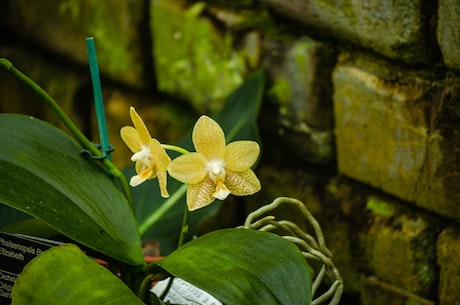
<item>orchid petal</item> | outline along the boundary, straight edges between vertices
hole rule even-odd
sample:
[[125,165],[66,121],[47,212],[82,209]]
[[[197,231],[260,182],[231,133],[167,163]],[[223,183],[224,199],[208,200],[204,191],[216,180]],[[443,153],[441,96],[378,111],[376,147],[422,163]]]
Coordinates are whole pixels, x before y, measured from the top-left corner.
[[166,171],[158,171],[157,174],[161,197],[166,198],[170,197],[169,196],[169,194],[167,190],[167,175]]
[[204,156],[208,160],[216,158],[223,158],[225,151],[225,135],[222,129],[217,122],[207,116],[204,115],[199,118],[194,127],[192,134],[192,138],[196,151]]
[[141,150],[141,139],[139,135],[139,134],[135,128],[130,126],[126,126],[121,128],[120,133],[121,137],[130,150],[134,153],[135,153]]
[[160,142],[156,139],[152,138],[150,141],[150,149],[154,160],[154,164],[156,165],[158,171],[162,171],[166,172],[168,167],[171,162],[171,160],[169,156],[166,152],[161,146]]
[[256,162],[260,152],[260,148],[258,143],[253,141],[236,141],[227,145],[225,157],[224,156],[226,167],[230,170],[236,172],[242,172],[246,171]]
[[213,192],[213,197],[216,198],[220,200],[225,200],[231,192],[230,191],[223,182],[219,181],[216,185],[216,188],[214,194]]
[[147,179],[143,179],[139,176],[141,175],[134,175],[136,176],[132,176],[130,180],[130,186],[135,187],[144,182]]
[[192,185],[188,185],[187,190],[187,196],[186,200],[189,211],[193,211],[211,204],[214,200],[213,194],[215,190],[215,183],[209,178],[205,178],[201,183]]
[[141,143],[147,146],[149,145],[151,137],[149,132],[145,124],[142,119],[137,113],[134,108],[135,107],[130,107],[130,116],[134,126],[138,133],[141,140]]
[[254,172],[250,170],[240,173],[234,172],[230,170],[227,170],[227,176],[226,174],[225,184],[232,194],[238,196],[242,196],[251,195],[257,192],[261,189],[261,184]]
[[153,168],[146,167],[143,171],[134,176],[130,179],[130,185],[134,187],[137,186],[145,181],[154,177],[155,175],[155,174],[152,169]]
[[172,160],[168,168],[168,171],[171,176],[177,180],[187,184],[196,184],[202,182],[208,174],[208,171],[206,167],[206,160],[201,154],[197,153],[189,153],[178,157]]

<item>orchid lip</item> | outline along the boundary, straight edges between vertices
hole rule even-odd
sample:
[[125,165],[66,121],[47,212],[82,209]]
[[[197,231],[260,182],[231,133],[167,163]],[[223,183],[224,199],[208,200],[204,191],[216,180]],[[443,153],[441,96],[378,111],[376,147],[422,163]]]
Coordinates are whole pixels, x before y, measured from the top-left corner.
[[150,149],[147,147],[143,146],[141,150],[137,152],[131,157],[131,161],[144,160],[142,159],[148,158],[151,154]]
[[217,175],[221,175],[224,170],[225,163],[223,160],[217,159],[213,159],[207,163],[207,169],[208,169],[210,174],[217,176]]

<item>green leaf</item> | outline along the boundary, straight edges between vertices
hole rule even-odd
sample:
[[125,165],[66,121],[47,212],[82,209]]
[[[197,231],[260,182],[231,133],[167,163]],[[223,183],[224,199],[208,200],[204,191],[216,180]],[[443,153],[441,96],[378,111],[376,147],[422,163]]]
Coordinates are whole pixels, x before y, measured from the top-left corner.
[[176,277],[181,278],[206,291],[227,305],[234,305],[277,304],[288,305],[311,304],[311,275],[307,264],[299,249],[292,243],[272,233],[243,229],[224,229],[207,234],[184,245],[161,261],[157,265]]
[[24,116],[7,114],[0,114],[0,202],[35,217],[73,240],[113,258],[128,264],[137,265],[143,263],[140,238],[135,218],[125,197],[105,171],[92,160],[80,154],[81,148],[74,140],[58,129],[42,121]]
[[68,304],[93,305],[144,305],[120,279],[103,267],[99,265],[89,258],[75,245],[69,244],[54,247],[42,253],[27,264],[23,271],[18,277],[12,291],[13,305],[51,305],[55,304],[64,305]]
[[257,140],[260,144],[260,138],[257,124],[257,120],[259,113],[263,96],[265,81],[265,76],[262,70],[258,70],[247,78],[245,82],[230,95],[223,109],[216,114],[211,116],[219,123],[225,132],[227,143],[236,140]]
[[[182,221],[182,217],[185,206],[185,187],[174,179],[168,179],[168,189],[171,195],[178,190],[180,199],[169,206],[163,207],[165,200],[161,198],[158,187],[151,182],[145,183],[133,189],[133,195],[136,207],[136,214],[141,228],[156,211],[163,209],[167,211],[155,220],[142,235],[144,241],[160,241],[163,253],[168,253],[176,248]],[[227,143],[236,140],[259,140],[259,133],[256,123],[262,99],[265,81],[263,70],[259,70],[247,78],[245,82],[230,95],[223,109],[215,115],[211,115],[222,127],[226,135]],[[189,230],[188,239],[195,234],[200,222],[205,218],[214,215],[220,207],[220,203],[217,199],[213,204],[191,213],[189,220]],[[194,149],[191,139],[191,130],[177,145],[193,151]],[[134,171],[132,167],[125,173],[129,177],[134,176]]]
[[[17,210],[5,205],[0,205],[0,226],[3,227],[14,223],[20,221],[31,219],[31,216],[21,212],[21,211]],[[1,228],[0,228],[1,231],[3,229]]]
[[29,218],[29,219],[18,221],[0,228],[0,231],[13,234],[16,233],[35,236],[36,237],[47,238],[51,238],[55,236],[59,235],[59,232],[55,230],[41,221],[33,218]]

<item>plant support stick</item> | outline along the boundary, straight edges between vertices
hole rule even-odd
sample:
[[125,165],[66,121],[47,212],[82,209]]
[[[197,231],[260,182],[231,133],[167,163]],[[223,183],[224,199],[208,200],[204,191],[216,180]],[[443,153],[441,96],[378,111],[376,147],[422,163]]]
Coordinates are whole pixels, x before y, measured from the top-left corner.
[[94,99],[96,113],[98,126],[98,130],[101,144],[101,149],[103,153],[107,158],[111,159],[110,154],[111,148],[108,139],[108,135],[105,117],[100,78],[98,65],[95,46],[94,39],[93,37],[87,37],[86,40],[87,49],[91,76]]

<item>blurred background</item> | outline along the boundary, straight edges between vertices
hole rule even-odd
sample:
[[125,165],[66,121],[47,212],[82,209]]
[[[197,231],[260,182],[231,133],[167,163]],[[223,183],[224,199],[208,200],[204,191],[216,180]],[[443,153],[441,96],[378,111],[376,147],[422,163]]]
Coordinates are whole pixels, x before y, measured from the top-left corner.
[[[134,106],[144,119],[152,136],[164,143],[174,143],[186,135],[201,114],[212,114],[222,109],[230,94],[254,71],[262,68],[267,78],[258,122],[262,155],[256,171],[262,183],[262,191],[250,197],[227,199],[216,216],[205,220],[199,232],[239,225],[247,213],[279,196],[295,197],[302,200],[319,221],[345,283],[345,295],[341,304],[377,305],[382,304],[457,304],[460,294],[459,223],[460,219],[459,88],[460,52],[460,4],[455,0],[372,0],[368,1],[294,0],[224,0],[212,1],[156,0],[95,1],[87,0],[4,0],[0,5],[0,56],[6,58],[54,97],[88,137],[97,143],[98,139],[85,39],[95,37],[110,143],[116,148],[112,155],[115,164],[122,168],[131,167],[131,154],[119,136],[120,127],[130,125],[129,107]],[[32,92],[0,69],[0,112],[32,115],[65,129],[53,112]],[[297,212],[284,208],[276,217],[302,221]]]

